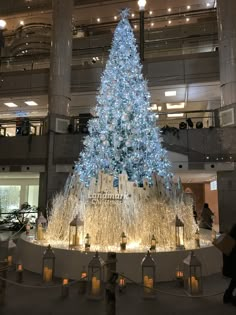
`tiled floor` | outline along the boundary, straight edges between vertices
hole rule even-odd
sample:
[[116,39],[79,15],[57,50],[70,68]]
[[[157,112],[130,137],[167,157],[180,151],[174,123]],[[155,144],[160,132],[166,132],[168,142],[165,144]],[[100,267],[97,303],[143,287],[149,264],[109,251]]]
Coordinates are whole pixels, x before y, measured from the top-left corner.
[[[117,292],[116,307],[116,315],[152,315],[156,314],[167,315],[183,314],[190,315],[200,314],[215,315],[236,315],[236,307],[232,305],[224,305],[222,302],[223,291],[227,285],[228,280],[217,274],[204,279],[204,296],[197,298],[193,298],[186,296],[182,288],[178,287],[175,282],[161,283],[157,284],[157,297],[153,300],[144,300],[142,296],[142,289],[134,285],[128,285],[124,294]],[[6,293],[5,305],[0,307],[0,315],[16,315],[21,314],[28,315],[37,315],[41,314],[50,315],[64,314],[93,315],[107,315],[105,299],[100,301],[92,301],[87,299],[85,295],[78,295],[78,283],[73,284],[70,288],[69,296],[63,300],[61,297],[61,287],[47,288],[42,288],[40,276],[29,272],[25,272],[22,287],[8,282]],[[10,271],[7,279],[15,280],[15,271]],[[26,287],[31,286],[39,285],[39,288]]]
[[[223,293],[227,285],[229,279],[223,278],[221,274],[213,275],[203,279],[203,285],[204,289],[203,296],[196,298],[192,298],[187,296],[182,288],[178,287],[175,282],[157,283],[157,292],[155,300],[144,300],[142,296],[142,288],[134,285],[128,285],[124,294],[116,293],[116,313],[111,314],[107,312],[105,299],[98,301],[87,300],[86,295],[78,295],[78,283],[74,283],[70,288],[69,296],[63,300],[61,297],[61,289],[60,282],[55,283],[56,286],[46,288],[42,286],[41,278],[39,275],[24,271],[24,280],[21,286],[10,282],[7,285],[6,291],[5,304],[0,306],[0,315],[45,315],[58,315],[62,314],[69,315],[75,314],[82,315],[155,315],[194,315],[198,314],[217,315],[236,315],[236,307],[232,305],[223,305],[222,300]],[[16,274],[14,270],[8,273],[8,280],[15,282]],[[1,232],[2,240],[4,235]]]

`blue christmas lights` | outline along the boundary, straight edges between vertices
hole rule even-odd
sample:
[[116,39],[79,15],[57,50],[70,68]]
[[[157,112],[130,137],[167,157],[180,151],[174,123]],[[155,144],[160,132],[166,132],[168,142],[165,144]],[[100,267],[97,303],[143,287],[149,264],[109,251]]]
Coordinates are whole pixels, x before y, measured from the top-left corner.
[[97,177],[100,170],[112,175],[116,178],[123,172],[127,172],[129,180],[136,182],[138,185],[142,185],[144,179],[148,180],[151,185],[152,181],[152,176],[154,172],[166,179],[167,187],[172,175],[169,170],[170,166],[166,150],[162,147],[159,129],[156,126],[156,119],[155,114],[149,111],[150,103],[150,95],[148,91],[147,84],[142,75],[142,67],[139,56],[137,52],[136,41],[130,24],[128,20],[129,10],[126,9],[121,12],[121,19],[115,30],[112,46],[107,64],[101,79],[101,84],[98,96],[97,95],[96,117],[90,120],[88,126],[89,134],[84,141],[84,149],[80,155],[80,159],[75,165],[75,173],[79,174],[80,180],[88,186],[92,177]]

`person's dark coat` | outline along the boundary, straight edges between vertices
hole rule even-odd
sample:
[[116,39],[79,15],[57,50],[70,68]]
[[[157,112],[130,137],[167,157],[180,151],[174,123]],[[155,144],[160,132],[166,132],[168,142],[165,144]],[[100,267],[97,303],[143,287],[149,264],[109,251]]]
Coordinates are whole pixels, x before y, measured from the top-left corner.
[[[225,256],[227,255],[223,254],[223,269],[222,271],[224,276],[231,278],[235,280],[236,280],[236,244],[229,256]],[[229,234],[230,236],[236,240],[236,223],[232,228]]]

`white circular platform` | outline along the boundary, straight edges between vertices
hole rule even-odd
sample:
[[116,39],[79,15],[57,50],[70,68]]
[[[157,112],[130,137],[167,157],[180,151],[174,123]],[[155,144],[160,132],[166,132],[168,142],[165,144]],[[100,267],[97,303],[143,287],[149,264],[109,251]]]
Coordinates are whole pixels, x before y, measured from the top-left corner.
[[[94,255],[94,252],[87,253],[75,250],[69,250],[58,248],[53,248],[56,257],[55,262],[55,276],[60,277],[68,276],[71,279],[79,280],[83,265],[87,268],[88,264]],[[152,256],[156,263],[156,277],[157,281],[170,281],[175,279],[175,273],[177,266],[181,264],[184,258],[188,255],[189,251],[187,250],[177,250],[179,251],[159,252],[152,253]],[[42,273],[42,259],[46,246],[37,245],[28,239],[24,233],[18,241],[18,255],[25,269],[37,273]],[[117,255],[117,271],[124,274],[131,279],[137,282],[141,282],[141,262],[146,253],[119,253]],[[194,250],[196,255],[202,264],[202,273],[204,277],[221,271],[222,265],[222,254],[213,246],[206,247]],[[100,252],[99,255],[106,261],[107,253]]]

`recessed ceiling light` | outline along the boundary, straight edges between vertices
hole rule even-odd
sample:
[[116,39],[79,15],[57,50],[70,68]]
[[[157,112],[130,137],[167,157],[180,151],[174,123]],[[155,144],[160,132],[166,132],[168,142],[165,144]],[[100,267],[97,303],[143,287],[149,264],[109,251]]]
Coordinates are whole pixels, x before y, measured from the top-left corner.
[[151,24],[152,28],[154,25],[153,21]]
[[170,20],[169,19],[168,24],[171,24],[173,22]]
[[190,18],[186,18],[186,22],[189,22]]
[[101,21],[100,18],[97,18],[97,22],[100,22]]
[[152,15],[153,13],[153,11],[149,11],[149,15]]
[[0,29],[4,29],[6,25],[6,21],[1,19],[0,22]]
[[166,97],[171,96],[176,96],[176,91],[165,91],[165,95]]
[[176,104],[174,104],[166,103],[166,108],[169,109],[183,109],[185,107],[185,103],[183,101],[182,103]]
[[174,113],[172,114],[167,114],[167,117],[171,118],[172,117],[183,117],[184,113]]
[[12,102],[7,102],[3,104],[7,106],[10,107],[18,107],[18,105]]
[[36,102],[32,101],[25,101],[24,103],[28,105],[29,106],[37,106],[38,104]]
[[210,5],[210,3],[206,3],[206,6],[209,7]]
[[134,25],[135,30],[137,27],[137,25]]
[[191,6],[189,4],[187,7],[187,10],[190,10],[191,8]]
[[20,25],[24,25],[24,21],[22,19],[20,22]]
[[132,18],[136,16],[135,15],[133,12],[131,15]]
[[154,116],[158,119],[159,118],[159,114],[157,114]]
[[158,108],[158,111],[160,111],[162,110],[162,106],[158,106],[157,110]]
[[114,16],[114,20],[117,20],[117,16]]
[[168,8],[168,12],[171,12],[172,9],[170,8]]

